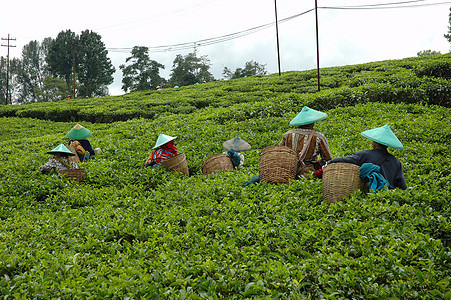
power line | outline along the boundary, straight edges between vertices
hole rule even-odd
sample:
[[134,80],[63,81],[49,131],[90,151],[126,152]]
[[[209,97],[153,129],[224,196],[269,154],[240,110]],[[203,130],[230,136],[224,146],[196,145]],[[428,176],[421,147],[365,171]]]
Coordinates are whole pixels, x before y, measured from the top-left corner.
[[418,4],[414,4],[404,5],[410,3],[422,2],[426,0],[417,0],[413,1],[409,1],[389,3],[375,4],[366,5],[344,6],[323,6],[318,8],[325,9],[342,9],[346,10],[347,9],[351,10],[356,9],[364,9],[368,10],[377,9],[383,9],[406,8],[411,8],[420,7],[433,6],[447,4],[451,4],[451,1],[447,1],[431,3]]
[[[177,44],[160,46],[148,47],[149,52],[159,52],[178,51],[190,49],[196,46],[206,46],[215,44],[220,43],[234,39],[249,35],[273,26],[275,22],[271,22],[263,25],[258,26],[241,31],[217,37],[199,40],[198,41],[181,43]],[[310,9],[303,12],[280,20],[278,23],[286,22],[310,12],[315,9]],[[119,52],[128,53],[133,48],[127,47],[125,48],[107,48],[108,51],[115,52]]]
[[[255,33],[273,26],[275,22],[268,23],[258,26],[237,32],[216,37],[194,41],[169,45],[148,47],[149,52],[153,53],[164,52],[168,52],[188,50],[193,48],[212,45],[228,41],[249,35]],[[317,9],[331,9],[352,10],[367,9],[365,10],[380,9],[411,8],[448,4],[451,4],[451,1],[446,1],[430,3],[420,3],[428,0],[411,0],[409,1],[403,1],[373,4],[349,6],[322,6]],[[302,12],[291,16],[278,21],[279,24],[299,17],[315,10],[314,8]],[[119,53],[128,53],[133,49],[129,47],[123,48],[107,48],[108,51]]]

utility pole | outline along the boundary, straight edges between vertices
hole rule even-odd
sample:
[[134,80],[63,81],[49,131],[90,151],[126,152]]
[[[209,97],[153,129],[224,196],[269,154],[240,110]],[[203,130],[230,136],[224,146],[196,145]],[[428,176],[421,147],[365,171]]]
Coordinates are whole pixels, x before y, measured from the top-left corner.
[[275,15],[276,23],[275,21],[276,29],[276,34],[277,44],[278,62],[278,68],[279,76],[281,75],[280,58],[279,40],[278,27],[277,7],[277,5],[276,0],[274,0],[275,8]]
[[318,32],[318,13],[317,0],[315,0],[315,7],[316,25],[316,37],[317,55],[317,68],[318,86],[318,91],[320,91],[320,77],[319,60],[319,49]]
[[9,91],[9,48],[12,47],[17,47],[14,45],[10,45],[10,41],[15,41],[16,39],[11,39],[9,33],[7,38],[1,38],[1,40],[3,40],[7,41],[7,45],[2,44],[1,46],[7,47],[7,65],[6,84],[6,98],[5,105],[7,105],[10,98]]
[[72,50],[73,66],[73,99],[75,99],[76,87],[75,69],[75,60],[74,41],[72,41]]

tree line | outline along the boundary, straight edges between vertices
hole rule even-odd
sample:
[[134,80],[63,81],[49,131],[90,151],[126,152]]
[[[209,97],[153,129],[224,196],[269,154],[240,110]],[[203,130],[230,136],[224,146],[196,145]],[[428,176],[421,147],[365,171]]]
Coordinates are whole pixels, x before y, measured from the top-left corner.
[[[68,98],[88,98],[109,95],[108,87],[113,81],[113,74],[116,70],[108,56],[108,52],[102,40],[100,35],[90,30],[85,30],[79,35],[69,30],[59,32],[55,39],[45,38],[42,42],[32,41],[23,47],[21,57],[11,59],[7,62],[7,58],[0,56],[0,104],[17,104],[35,102],[57,101]],[[207,56],[198,56],[195,51],[186,55],[178,55],[174,58],[169,80],[160,76],[160,70],[166,68],[163,64],[151,59],[148,47],[134,46],[123,64],[119,66],[123,74],[122,81],[122,91],[130,92],[168,87],[183,86],[216,80],[210,72],[211,65]],[[243,68],[238,68],[233,71],[225,66],[223,74],[224,79],[232,79],[256,75],[267,75],[266,66],[253,61],[248,61]],[[8,92],[7,89],[7,74],[8,76]]]
[[[108,93],[107,86],[113,82],[113,74],[115,69],[107,55],[108,54],[99,34],[89,30],[85,30],[78,35],[71,31],[61,31],[55,39],[45,38],[42,42],[32,41],[23,47],[20,58],[14,58],[9,61],[9,71],[6,70],[7,61],[5,57],[0,57],[0,100],[2,104],[53,101],[61,100],[67,97],[89,97],[102,96]],[[6,90],[6,75],[9,76],[8,94]],[[9,97],[6,99],[7,93]]]

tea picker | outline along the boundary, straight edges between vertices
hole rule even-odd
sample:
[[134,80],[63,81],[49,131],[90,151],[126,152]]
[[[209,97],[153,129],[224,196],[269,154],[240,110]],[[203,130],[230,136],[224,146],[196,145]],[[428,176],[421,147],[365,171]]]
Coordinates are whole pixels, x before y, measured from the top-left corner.
[[60,144],[60,145],[51,150],[46,153],[53,154],[53,157],[49,159],[47,163],[39,167],[40,172],[44,174],[45,173],[57,173],[62,170],[75,169],[79,169],[78,165],[74,162],[70,161],[68,157],[76,155],[70,151],[64,144]]
[[175,147],[174,142],[177,137],[173,137],[165,134],[160,134],[158,137],[156,142],[150,155],[144,164],[147,168],[148,166],[155,167],[161,166],[175,172],[180,172],[189,175],[189,169],[187,163],[185,154],[179,151],[177,147]]
[[234,167],[237,169],[241,169],[244,163],[244,157],[243,153],[240,152],[245,151],[247,151],[251,149],[251,145],[242,139],[238,136],[236,137],[226,141],[223,144],[223,148],[227,150],[223,153],[228,155],[230,158]]
[[174,140],[178,137],[174,137],[164,134],[159,134],[159,135],[151,153],[145,163],[146,168],[148,166],[155,167],[159,166],[162,160],[168,159],[173,156],[177,155],[178,148],[174,146]]
[[402,149],[403,145],[390,128],[388,124],[384,126],[364,131],[361,135],[372,141],[372,150],[365,150],[353,153],[349,156],[336,158],[328,162],[328,165],[335,163],[350,163],[360,166],[360,175],[363,179],[368,180],[369,188],[375,191],[382,189],[386,185],[381,180],[379,174],[387,181],[389,189],[399,188],[403,189],[407,189],[407,187],[400,161],[394,156],[388,152],[387,148]]
[[73,148],[76,152],[78,156],[80,161],[84,161],[88,160],[88,159],[101,151],[100,148],[93,149],[89,141],[87,138],[91,136],[92,132],[88,129],[77,123],[66,135],[70,140],[68,145]]

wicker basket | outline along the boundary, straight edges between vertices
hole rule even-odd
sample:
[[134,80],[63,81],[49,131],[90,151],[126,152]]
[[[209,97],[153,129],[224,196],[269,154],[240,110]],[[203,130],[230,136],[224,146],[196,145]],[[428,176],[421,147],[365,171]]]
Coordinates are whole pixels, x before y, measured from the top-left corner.
[[64,175],[65,177],[69,178],[73,178],[77,181],[79,182],[83,181],[86,175],[86,169],[69,169],[65,170],[60,170],[59,173]]
[[162,160],[161,163],[162,166],[167,168],[172,171],[179,172],[183,173],[188,175],[189,173],[188,165],[187,164],[186,157],[184,153],[180,153],[168,159]]
[[68,145],[66,146],[72,153],[76,154],[74,156],[70,156],[68,157],[70,161],[72,161],[76,163],[80,163],[80,160],[78,155],[75,149],[72,145]]
[[344,197],[348,196],[355,191],[359,189],[364,189],[365,184],[360,177],[360,167],[357,165],[349,163],[333,163],[327,165],[323,170],[322,184],[322,188],[323,198],[330,204],[336,201],[340,201]]
[[221,153],[212,156],[203,162],[202,167],[201,166],[202,172],[205,176],[206,175],[210,174],[216,171],[221,171],[223,172],[229,170],[233,170],[233,166],[232,162],[230,158],[227,154]]
[[287,183],[291,180],[295,179],[297,169],[298,159],[296,152],[292,149],[288,147],[275,145],[276,146],[270,146],[263,149],[260,155],[259,170],[260,182],[281,183]]

